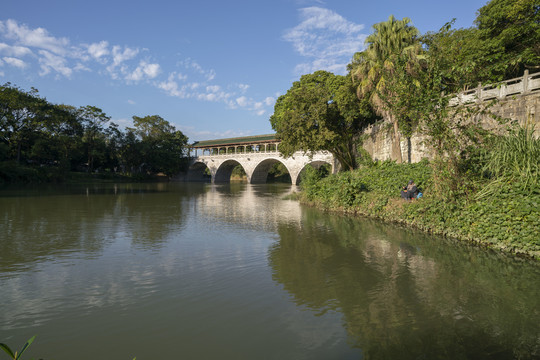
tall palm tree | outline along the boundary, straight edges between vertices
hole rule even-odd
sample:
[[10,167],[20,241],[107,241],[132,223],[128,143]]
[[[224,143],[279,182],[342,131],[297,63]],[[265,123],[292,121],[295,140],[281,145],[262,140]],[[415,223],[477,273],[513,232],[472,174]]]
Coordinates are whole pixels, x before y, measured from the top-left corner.
[[385,109],[379,95],[382,91],[389,92],[385,85],[388,81],[387,77],[391,75],[396,62],[399,56],[407,55],[413,62],[421,51],[421,47],[417,38],[418,30],[410,24],[411,20],[406,17],[399,21],[392,14],[388,20],[373,25],[374,32],[365,39],[366,49],[355,54],[349,68],[351,75],[357,86],[357,94],[360,99],[369,96],[372,103],[377,112],[384,117],[390,119],[393,124],[394,132],[394,138],[393,151],[399,163],[403,161],[400,142],[398,120],[391,112]]

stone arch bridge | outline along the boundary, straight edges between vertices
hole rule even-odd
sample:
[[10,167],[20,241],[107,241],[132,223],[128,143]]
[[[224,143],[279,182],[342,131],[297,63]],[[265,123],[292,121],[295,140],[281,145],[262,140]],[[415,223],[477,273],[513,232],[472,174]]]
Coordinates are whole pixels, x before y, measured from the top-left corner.
[[290,157],[285,158],[278,152],[279,142],[274,134],[213,140],[195,142],[190,148],[191,161],[187,176],[187,181],[208,181],[208,171],[212,183],[220,183],[229,182],[234,168],[239,165],[243,168],[247,176],[248,183],[255,184],[266,183],[268,173],[274,164],[281,163],[286,167],[290,175],[292,184],[298,184],[300,174],[306,165],[310,164],[316,167],[326,164],[330,164],[332,174],[337,170],[336,161],[332,154],[326,151],[314,152],[311,157],[300,152],[295,153]]

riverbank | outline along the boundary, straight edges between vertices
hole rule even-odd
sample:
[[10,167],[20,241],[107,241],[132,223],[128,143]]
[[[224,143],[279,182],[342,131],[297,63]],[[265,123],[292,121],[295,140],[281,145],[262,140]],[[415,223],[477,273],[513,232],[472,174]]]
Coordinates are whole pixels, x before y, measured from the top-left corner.
[[7,184],[33,184],[60,183],[67,184],[113,182],[132,182],[151,181],[155,182],[170,181],[169,177],[163,173],[153,174],[142,174],[142,173],[130,175],[106,171],[96,172],[67,171],[59,167],[51,166],[27,166],[19,165],[13,162],[0,162],[0,185]]
[[[427,232],[473,243],[483,247],[540,260],[540,188],[528,188],[517,180],[513,182],[501,183],[497,194],[483,197],[476,196],[484,189],[480,184],[473,193],[463,194],[439,194],[436,189],[432,168],[427,161],[414,164],[398,164],[391,162],[380,163],[362,167],[355,171],[336,174],[325,178],[320,178],[315,171],[308,172],[302,184],[302,192],[298,195],[300,202],[326,210],[359,215],[414,227]],[[424,194],[421,199],[409,201],[400,198],[400,189],[412,178]]]

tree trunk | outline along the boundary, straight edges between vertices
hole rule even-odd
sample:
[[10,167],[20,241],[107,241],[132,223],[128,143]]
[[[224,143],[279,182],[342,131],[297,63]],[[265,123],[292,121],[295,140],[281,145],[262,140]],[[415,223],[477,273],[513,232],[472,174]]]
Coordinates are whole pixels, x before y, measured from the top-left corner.
[[20,164],[21,150],[22,146],[21,142],[23,141],[18,141],[17,146],[17,154],[16,158],[17,164]]

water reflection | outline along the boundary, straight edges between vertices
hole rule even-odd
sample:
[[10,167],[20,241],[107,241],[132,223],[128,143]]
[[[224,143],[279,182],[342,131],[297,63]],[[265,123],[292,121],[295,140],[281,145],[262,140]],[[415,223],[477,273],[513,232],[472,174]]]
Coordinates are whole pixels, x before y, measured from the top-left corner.
[[356,347],[360,347],[365,357],[374,359],[459,358],[532,358],[540,355],[539,309],[538,266],[496,256],[471,248],[445,245],[441,240],[373,222],[328,215],[309,209],[304,209],[301,228],[287,224],[279,226],[280,241],[272,247],[269,258],[274,279],[293,295],[297,304],[307,306],[321,314],[330,311],[339,311],[343,316],[344,325]]
[[184,218],[182,200],[188,194],[204,193],[204,187],[194,185],[188,188],[182,187],[171,189],[171,185],[159,183],[157,184],[118,184],[102,185],[35,188],[25,191],[17,189],[1,192],[0,213],[0,225],[3,235],[0,245],[0,276],[13,271],[26,269],[37,262],[76,252],[88,257],[101,255],[104,246],[119,240],[129,239],[133,246],[145,248],[156,248],[162,246],[171,233],[181,230]]
[[187,358],[256,358],[263,357],[279,359],[379,358],[532,358],[540,356],[538,264],[507,258],[380,223],[326,214],[281,198],[292,190],[289,186],[234,184],[220,185],[198,184],[128,184],[69,188],[0,197],[0,225],[7,236],[0,238],[0,341],[13,336],[11,343],[24,342],[34,332],[51,340],[40,343],[43,358],[99,358],[95,344],[113,358],[174,358],[180,355]]
[[245,227],[255,227],[265,230],[274,231],[278,224],[286,223],[301,226],[301,212],[297,201],[288,200],[276,201],[291,193],[295,189],[285,184],[263,185],[252,185],[241,183],[226,184],[209,186],[207,191],[197,203],[197,212],[223,224]]

